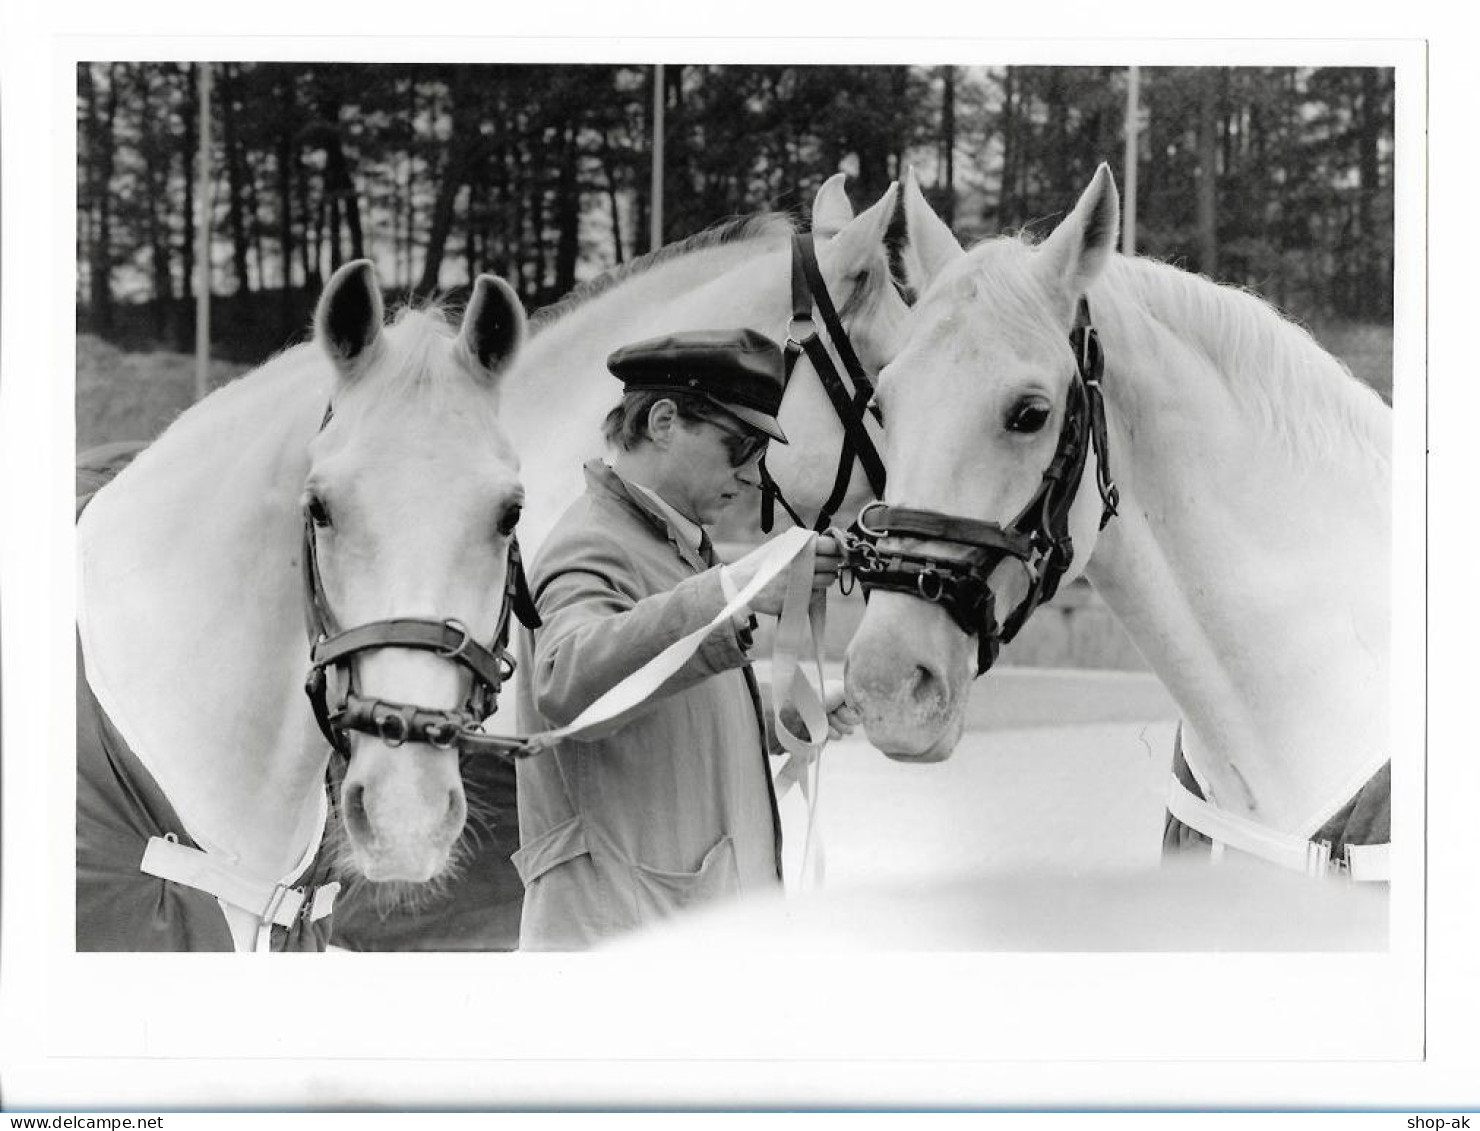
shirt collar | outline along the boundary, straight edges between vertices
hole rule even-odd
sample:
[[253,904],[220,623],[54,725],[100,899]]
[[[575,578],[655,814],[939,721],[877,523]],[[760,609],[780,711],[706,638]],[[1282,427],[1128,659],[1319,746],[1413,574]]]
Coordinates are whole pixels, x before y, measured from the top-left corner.
[[681,514],[654,492],[622,478],[605,460],[598,458],[588,462],[585,467],[588,484],[621,500],[654,526],[675,548],[679,556],[700,572],[708,568],[698,552],[703,531],[701,526]]
[[655,505],[677,533],[687,544],[688,548],[697,552],[704,532],[700,525],[679,512],[656,492],[643,485],[623,480],[632,488],[641,493]]

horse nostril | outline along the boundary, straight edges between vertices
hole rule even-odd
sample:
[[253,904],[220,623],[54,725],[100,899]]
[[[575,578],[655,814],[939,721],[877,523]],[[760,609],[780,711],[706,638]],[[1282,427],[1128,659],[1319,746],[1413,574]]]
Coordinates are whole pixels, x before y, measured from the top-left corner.
[[447,807],[444,814],[444,820],[448,828],[454,831],[454,835],[461,829],[466,820],[467,810],[465,796],[462,790],[458,789],[449,790]]
[[930,667],[916,663],[908,684],[908,690],[913,703],[922,706],[934,706],[939,704],[943,697],[944,684],[938,674]]
[[373,839],[373,828],[370,822],[365,802],[365,790],[363,785],[358,783],[349,783],[344,786],[342,796],[343,818],[348,829],[355,838],[368,842]]

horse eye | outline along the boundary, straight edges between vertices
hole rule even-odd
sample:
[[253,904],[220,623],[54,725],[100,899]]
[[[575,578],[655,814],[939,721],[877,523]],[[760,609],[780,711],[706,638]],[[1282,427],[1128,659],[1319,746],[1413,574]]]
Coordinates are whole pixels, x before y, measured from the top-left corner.
[[326,528],[332,526],[332,520],[328,507],[318,495],[309,494],[306,504],[307,513],[315,526],[321,528]]
[[1045,401],[1034,399],[1022,401],[1009,412],[1006,426],[1009,431],[1032,434],[1042,429],[1048,421],[1050,414],[1050,407]]
[[513,504],[506,509],[498,525],[499,534],[507,537],[513,533],[522,515],[522,506],[518,504]]

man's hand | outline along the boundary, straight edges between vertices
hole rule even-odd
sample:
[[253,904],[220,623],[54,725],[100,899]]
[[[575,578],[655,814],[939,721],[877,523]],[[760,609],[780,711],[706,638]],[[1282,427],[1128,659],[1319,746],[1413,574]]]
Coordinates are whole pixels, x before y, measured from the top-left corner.
[[[821,535],[816,539],[812,584],[812,591],[825,590],[835,581],[843,562],[841,550],[836,540],[828,535]],[[787,571],[783,570],[751,599],[750,608],[755,612],[780,616],[787,585]],[[755,575],[760,554],[754,551],[727,567],[738,590],[743,589]]]
[[823,699],[828,718],[829,732],[829,741],[836,741],[851,734],[856,726],[860,724],[862,718],[855,709],[846,703],[844,685],[840,680],[829,680],[825,682]]

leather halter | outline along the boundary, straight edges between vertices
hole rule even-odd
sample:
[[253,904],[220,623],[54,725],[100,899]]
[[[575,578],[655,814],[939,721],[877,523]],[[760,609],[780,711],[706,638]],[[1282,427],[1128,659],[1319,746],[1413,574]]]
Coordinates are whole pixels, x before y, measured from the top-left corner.
[[[497,697],[503,683],[516,668],[508,648],[512,614],[531,629],[541,624],[528,586],[517,538],[511,536],[501,611],[490,645],[477,643],[460,621],[394,617],[341,630],[328,604],[317,560],[315,523],[305,507],[302,558],[307,632],[310,640],[310,669],[305,686],[320,730],[336,751],[348,758],[350,730],[374,736],[393,746],[420,742],[440,749],[457,748],[461,754],[491,753],[510,758],[523,741],[482,733],[481,722],[497,710]],[[356,689],[353,659],[360,653],[390,647],[427,651],[468,670],[472,680],[462,707],[451,710],[391,702],[361,695]],[[337,704],[329,705],[327,671],[332,668],[339,670],[343,692]],[[332,405],[320,428],[332,419]]]
[[[861,463],[876,496],[882,496],[885,486],[885,470],[881,456],[864,425],[863,412],[868,411],[879,421],[879,409],[872,404],[874,388],[850,343],[828,291],[816,259],[813,235],[793,234],[791,248],[791,280],[792,314],[784,350],[784,382],[788,385],[798,360],[805,352],[843,427],[844,435],[833,489],[811,528],[819,532],[827,530],[846,493],[855,460]],[[761,530],[769,534],[774,524],[774,505],[778,501],[798,528],[808,525],[787,501],[767,469],[764,455],[759,464],[762,491]],[[816,328],[813,318],[814,307],[854,387],[850,394]]]
[[[1102,501],[1101,530],[1117,512],[1119,497],[1108,466],[1108,438],[1102,389],[1103,356],[1085,298],[1080,299],[1070,340],[1076,362],[1057,448],[1032,498],[1006,526],[932,511],[894,507],[877,500],[861,510],[847,544],[848,568],[868,593],[876,589],[903,592],[940,605],[965,632],[978,637],[978,676],[990,668],[1003,644],[1011,640],[1036,608],[1052,599],[1074,556],[1067,522],[1092,446],[1097,458],[1097,485]],[[989,575],[1008,557],[1022,561],[1030,578],[1029,592],[1003,623],[998,621]],[[881,550],[879,544],[885,538],[944,542],[967,548],[964,558],[951,558],[910,550]]]

